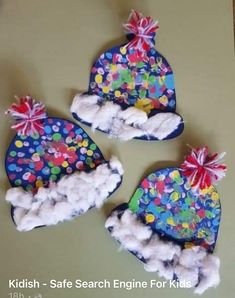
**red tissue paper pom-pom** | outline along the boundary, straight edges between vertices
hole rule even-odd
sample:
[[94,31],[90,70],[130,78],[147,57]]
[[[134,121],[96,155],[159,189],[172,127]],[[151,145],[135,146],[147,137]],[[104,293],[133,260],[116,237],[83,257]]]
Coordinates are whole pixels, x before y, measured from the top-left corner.
[[209,187],[215,183],[223,178],[227,169],[226,165],[221,163],[221,161],[226,153],[217,154],[217,153],[210,154],[207,146],[200,148],[195,148],[197,149],[192,148],[190,154],[186,158],[181,167],[184,176],[186,176],[192,187],[196,189],[204,189]]
[[17,98],[18,102],[19,103],[13,103],[10,107],[6,112],[6,114],[8,114],[13,117],[14,121],[15,119],[15,124],[12,125],[11,128],[16,130],[17,131],[19,135],[30,136],[35,134],[36,133],[40,133],[43,129],[43,121],[47,116],[44,105],[40,102],[36,100],[29,96],[23,96],[25,97]]

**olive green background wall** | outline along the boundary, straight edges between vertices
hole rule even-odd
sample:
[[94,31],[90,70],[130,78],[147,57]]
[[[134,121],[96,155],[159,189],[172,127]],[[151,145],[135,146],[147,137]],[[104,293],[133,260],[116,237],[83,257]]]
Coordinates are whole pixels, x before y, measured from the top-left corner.
[[[226,161],[229,168],[227,176],[218,187],[222,197],[223,214],[216,252],[221,259],[221,283],[218,288],[208,290],[202,297],[229,298],[234,297],[235,253],[234,221],[235,205],[234,191],[235,153],[234,128],[235,115],[232,1],[228,0],[89,0],[0,0],[0,104],[1,109],[0,126],[1,146],[0,185],[1,189],[0,212],[0,293],[2,298],[8,297],[8,279],[19,278],[35,278],[45,282],[52,278],[65,279],[101,280],[105,278],[111,280],[115,278],[126,280],[150,280],[159,276],[144,271],[142,264],[126,251],[118,252],[118,245],[110,236],[104,227],[105,218],[113,206],[129,199],[143,175],[156,168],[171,165],[179,165],[187,151],[186,144],[197,146],[208,144],[213,151],[227,151]],[[23,233],[16,231],[9,214],[9,205],[5,202],[4,195],[9,186],[4,169],[4,154],[13,133],[10,129],[10,121],[2,114],[12,101],[14,94],[22,95],[29,94],[42,100],[46,105],[51,115],[66,117],[72,119],[69,109],[72,97],[78,90],[83,91],[87,88],[90,66],[101,51],[125,40],[121,25],[127,18],[132,7],[159,20],[160,28],[157,38],[157,48],[170,62],[175,74],[178,110],[185,120],[186,127],[184,134],[175,140],[164,142],[146,142],[134,141],[123,143],[108,139],[103,133],[92,134],[89,128],[83,126],[99,146],[108,159],[113,152],[120,158],[125,168],[125,174],[123,184],[100,211],[93,210],[71,222]],[[39,291],[43,298],[63,298],[148,297],[194,297],[192,290],[182,289],[145,289],[128,291],[115,289],[97,290],[79,290],[74,288],[67,290],[52,290],[48,288],[17,291],[32,296]]]

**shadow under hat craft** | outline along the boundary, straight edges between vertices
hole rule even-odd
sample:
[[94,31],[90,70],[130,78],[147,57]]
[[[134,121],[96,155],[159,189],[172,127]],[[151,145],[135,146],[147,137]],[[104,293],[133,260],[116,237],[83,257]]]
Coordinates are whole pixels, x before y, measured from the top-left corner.
[[174,138],[181,134],[184,128],[183,120],[181,116],[175,112],[176,108],[176,97],[173,72],[169,64],[166,60],[154,47],[155,43],[154,39],[158,28],[158,22],[154,21],[149,17],[145,17],[141,14],[133,10],[124,28],[127,35],[128,42],[120,46],[113,47],[102,54],[92,66],[89,85],[87,94],[77,94],[74,99],[70,109],[74,118],[79,121],[87,125],[91,126],[93,130],[97,129],[106,133],[113,137],[123,140],[137,139],[146,140],[164,140]]
[[[122,247],[129,251],[144,263],[145,270],[158,273],[162,277],[184,283],[186,287],[195,287],[195,293],[202,294],[207,288],[217,286],[220,280],[219,273],[220,260],[213,253],[218,235],[221,213],[220,198],[214,184],[225,176],[226,166],[220,162],[224,154],[210,154],[207,147],[193,149],[180,167],[169,167],[156,170],[143,179],[128,203],[122,204],[114,209],[106,221],[105,226]],[[5,164],[7,176],[12,187],[6,192],[6,199],[11,205],[11,216],[19,231],[28,231],[38,227],[53,225],[74,218],[94,207],[100,207],[121,184],[124,171],[118,159],[113,156],[107,161],[97,146],[82,128],[69,120],[47,116],[44,105],[30,96],[18,98],[18,103],[12,104],[7,113],[15,119],[15,124],[11,127],[18,132],[11,142],[6,154]],[[125,26],[128,42],[110,49],[101,55],[92,67],[89,85],[87,93],[75,95],[70,110],[75,119],[91,127],[121,140],[139,139],[148,141],[165,140],[179,136],[183,132],[184,126],[182,117],[176,113],[176,95],[172,69],[164,57],[155,50],[154,40],[158,24],[149,17],[145,17],[133,10]]]
[[54,117],[48,117],[43,104],[29,96],[18,98],[18,103],[12,104],[7,113],[15,119],[15,124],[11,127],[18,132],[11,142],[6,154],[5,164],[7,176],[12,187],[6,192],[6,199],[12,206],[12,218],[19,231],[28,231],[41,226],[55,225],[60,222],[71,219],[85,212],[93,207],[100,207],[104,202],[121,184],[123,172],[122,166],[116,157],[112,156],[110,160],[106,161],[98,147],[81,127],[68,120]]

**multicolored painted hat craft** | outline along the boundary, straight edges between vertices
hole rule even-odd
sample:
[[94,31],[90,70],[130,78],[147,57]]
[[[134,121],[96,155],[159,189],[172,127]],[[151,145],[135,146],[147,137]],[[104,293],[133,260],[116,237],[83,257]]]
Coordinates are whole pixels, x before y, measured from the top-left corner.
[[176,113],[176,96],[173,71],[166,59],[155,49],[155,37],[158,26],[158,22],[154,21],[149,17],[145,17],[141,14],[133,10],[124,28],[127,35],[128,43],[114,47],[101,54],[92,67],[91,72],[88,92],[84,94],[77,94],[74,98],[70,111],[75,119],[91,127],[106,133],[113,137],[123,140],[137,139],[146,140],[164,140],[174,138],[183,132],[184,126],[182,117]]
[[66,220],[70,220],[93,207],[100,207],[104,202],[121,184],[123,172],[122,165],[114,155],[109,161],[105,160],[101,152],[97,146],[81,127],[68,120],[54,117],[47,117],[43,104],[29,96],[18,98],[18,103],[12,104],[7,113],[15,119],[15,124],[11,127],[18,132],[10,144],[6,154],[5,164],[7,176],[12,187],[6,192],[6,199],[12,206],[12,218],[19,231],[28,231],[41,226],[53,225]]
[[172,167],[160,169],[148,175],[140,184],[129,202],[121,205],[114,209],[106,222],[106,227],[114,238],[120,243],[122,247],[128,250],[144,263],[145,271],[157,272],[161,277],[183,283],[185,287],[195,287],[195,293],[202,294],[208,287],[216,287],[220,282],[219,271],[220,262],[217,256],[212,255],[216,242],[219,228],[221,213],[220,197],[214,184],[225,176],[226,166],[220,162],[224,154],[210,154],[207,147],[193,149],[180,167]]

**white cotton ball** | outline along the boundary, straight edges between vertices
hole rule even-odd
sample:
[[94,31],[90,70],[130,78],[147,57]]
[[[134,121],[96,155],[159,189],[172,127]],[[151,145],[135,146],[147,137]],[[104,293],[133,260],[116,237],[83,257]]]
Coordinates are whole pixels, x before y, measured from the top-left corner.
[[[66,175],[61,178],[57,183],[57,187],[59,192],[63,194],[64,193],[66,193],[67,187],[68,189],[70,183],[72,183],[69,181],[71,180],[71,176],[73,177],[72,179],[74,179],[75,181],[77,173],[73,173],[75,174]],[[70,180],[69,179],[70,177]]]
[[40,187],[34,197],[38,202],[43,202],[48,199],[50,192],[50,188],[48,188]]
[[114,211],[107,219],[105,223],[105,228],[109,228],[117,226],[119,224],[119,220],[117,215],[118,215],[117,211]]
[[121,240],[121,246],[122,246],[127,249],[134,252],[138,252],[141,251],[142,247],[142,245],[141,241],[140,241],[133,235],[128,235],[124,236]]
[[35,212],[31,211],[29,211],[21,220],[17,226],[17,230],[22,231],[29,231],[39,226],[45,225],[44,224],[44,223],[41,219]]
[[150,227],[146,226],[143,224],[139,222],[139,223],[134,226],[136,227],[131,227],[132,231],[134,232],[132,233],[135,233],[137,239],[142,240],[140,241],[144,240],[148,240],[151,237],[152,233],[152,231]]
[[89,184],[92,184],[93,182],[93,178],[91,174],[89,173],[87,173],[83,171],[81,172],[70,175],[68,175],[72,177],[68,177],[68,180],[69,186],[72,185],[76,185],[77,182],[81,182],[79,183],[85,182]]
[[155,252],[158,248],[159,238],[157,234],[154,234],[150,240],[144,247],[142,252],[142,256],[146,259],[148,259],[154,256],[155,254]]
[[108,178],[108,180],[106,182],[107,187],[109,191],[110,192],[111,192],[116,189],[116,188],[118,184],[119,182],[120,184],[121,178],[119,174],[111,174]]
[[127,141],[132,139],[136,137],[140,137],[144,135],[145,133],[142,129],[133,127],[128,125],[124,123],[117,133],[117,137],[124,141]]
[[107,199],[108,195],[104,197],[100,197],[98,196],[95,201],[95,207],[99,209],[100,208],[102,207],[106,199]]
[[92,123],[95,118],[96,115],[100,108],[100,107],[97,103],[100,98],[96,95],[85,95],[77,94],[74,98],[72,104],[70,108],[70,110],[72,113],[76,113],[80,119],[81,118],[84,121],[91,123]]
[[120,219],[120,223],[124,225],[126,225],[130,227],[131,227],[131,225],[137,222],[137,218],[136,214],[134,214],[131,210],[127,209],[125,209]]
[[113,118],[115,118],[120,110],[121,109],[119,105],[112,103],[114,102],[109,101],[104,103],[96,114],[94,118],[94,120],[92,124],[92,128],[94,129],[98,128],[105,131],[111,130],[110,129],[112,125]]
[[220,265],[220,261],[218,257],[208,254],[208,256],[203,259],[200,270],[200,282],[198,286],[196,288],[194,292],[197,294],[203,294],[205,290],[209,288],[210,287],[217,287],[220,282],[219,269]]
[[53,225],[57,223],[56,218],[54,216],[53,212],[54,208],[54,204],[49,200],[45,201],[43,202],[45,203],[42,203],[39,210],[38,211],[38,215],[41,219],[44,225]]
[[112,124],[112,125],[109,136],[112,137],[118,138],[119,133],[121,130],[123,126],[123,125],[127,125],[124,123],[124,120],[118,118],[114,118]]
[[108,167],[107,163],[99,166],[97,168],[94,172],[93,175],[93,184],[95,188],[97,188],[101,185],[104,185],[107,181],[108,180],[111,173],[110,169]]
[[32,193],[24,191],[22,187],[16,187],[9,189],[6,193],[6,201],[10,202],[13,206],[17,207],[21,207],[25,209],[30,209],[32,202],[33,197]]
[[112,155],[109,161],[109,164],[112,170],[116,170],[119,174],[119,175],[123,175],[124,174],[124,170],[122,165],[121,163],[116,156]]
[[162,261],[157,258],[153,258],[149,260],[148,260],[144,266],[145,270],[149,272],[158,272],[159,276],[162,277],[163,277],[168,280],[173,279],[174,271],[172,266],[170,265],[165,265],[163,261]]
[[144,251],[143,252],[143,256],[146,256],[147,258],[147,254],[151,259],[151,255],[154,256],[160,260],[164,261],[173,260],[175,256],[179,256],[181,250],[179,246],[170,241],[165,241],[161,240],[156,234],[152,236],[152,237],[148,244],[146,246]]
[[179,281],[180,282],[187,283],[188,285],[188,287],[193,287],[197,285],[199,278],[199,268],[197,267],[187,268],[183,266],[179,265],[175,267],[175,274],[176,274]]
[[79,200],[75,202],[74,202],[72,206],[73,206],[74,210],[77,210],[75,211],[79,213],[83,212],[82,213],[87,211],[91,208],[89,207],[93,207],[93,206],[89,204],[89,202],[85,199],[81,199]]
[[130,236],[131,235],[130,231],[127,227],[120,225],[120,220],[119,223],[117,225],[113,226],[112,233],[111,231],[112,236],[122,242],[122,239],[127,236]]
[[33,200],[33,203],[31,205],[30,211],[37,211],[40,207],[42,203],[40,201],[36,201],[34,202]]
[[152,231],[142,223],[138,221],[137,217],[130,210],[126,209],[119,220],[118,216],[118,212],[114,212],[106,222],[106,227],[112,227],[111,235],[115,238],[120,242],[122,246],[129,250],[134,251],[141,253],[143,249],[144,240],[150,238]]
[[71,204],[67,202],[57,202],[54,207],[53,214],[53,215],[56,219],[56,222],[61,222],[67,220],[71,220],[72,218],[73,212],[73,208]]
[[106,200],[109,195],[109,192],[106,185],[100,185],[99,188],[99,193],[97,190],[97,194],[98,194],[96,198],[95,199],[95,204],[98,208],[98,206],[100,207],[101,205],[99,204],[102,204],[102,201]]
[[119,118],[124,119],[126,124],[131,125],[132,123],[135,127],[135,125],[140,125],[146,122],[148,118],[147,113],[143,111],[134,107],[130,107],[120,112],[119,113]]
[[88,192],[87,191],[87,195],[86,199],[90,205],[90,206],[94,206],[95,204],[96,198],[100,197],[99,196],[99,194],[97,190],[93,188],[90,188]]
[[15,207],[14,211],[13,212],[13,218],[16,225],[20,225],[19,224],[27,212],[27,210],[23,208],[19,207]]
[[201,262],[205,257],[207,254],[206,250],[202,248],[199,246],[194,246],[194,247],[186,249],[183,249],[179,259],[179,263],[184,266],[188,268],[194,267],[196,266],[200,266]]
[[145,123],[140,127],[147,133],[145,134],[151,135],[161,140],[165,138],[178,128],[178,127],[182,120],[180,116],[174,113],[166,112],[162,113],[159,113],[149,118],[146,123]]

